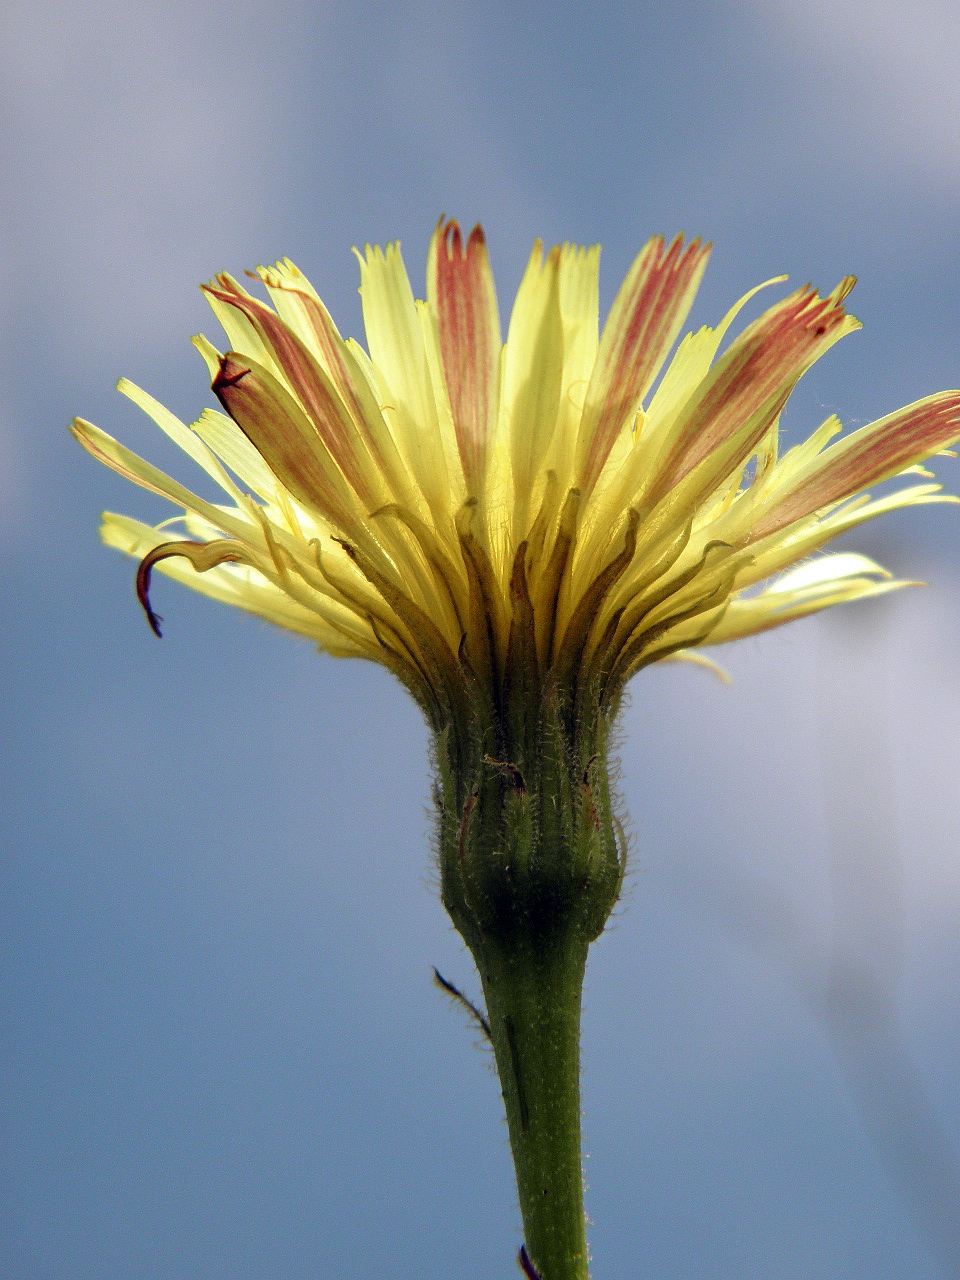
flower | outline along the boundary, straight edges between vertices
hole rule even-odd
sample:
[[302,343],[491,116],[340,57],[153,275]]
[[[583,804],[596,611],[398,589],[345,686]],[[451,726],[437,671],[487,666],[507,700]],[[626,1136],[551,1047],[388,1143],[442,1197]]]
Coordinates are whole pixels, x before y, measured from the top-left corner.
[[[438,864],[442,901],[477,963],[506,1113],[524,1230],[520,1264],[528,1275],[587,1277],[580,1133],[579,1025],[585,958],[621,893],[627,849],[607,766],[610,732],[624,686],[639,668],[757,632],[837,603],[902,587],[869,558],[849,553],[815,556],[834,536],[886,510],[947,499],[920,464],[960,438],[960,391],[931,396],[837,440],[841,425],[832,416],[804,443],[779,456],[779,418],[794,385],[819,356],[858,324],[844,309],[850,276],[824,298],[803,287],[774,304],[717,354],[749,292],[716,326],[686,335],[660,377],[691,306],[710,251],[698,242],[650,240],[635,260],[599,333],[597,249],[534,246],[503,342],[484,236],[476,227],[464,244],[457,223],[440,221],[430,244],[425,302],[415,302],[397,244],[359,254],[367,349],[342,338],[319,298],[289,260],[258,271],[272,308],[224,274],[203,289],[230,343],[226,354],[195,337],[225,414],[206,409],[189,428],[126,380],[118,385],[223,489],[227,502],[207,502],[81,419],[72,429],[93,456],[182,509],[183,537],[107,512],[104,541],[139,558],[137,593],[157,634],[161,628],[148,598],[152,568],[315,640],[325,651],[384,662],[416,697],[434,733]],[[870,499],[863,488],[908,473],[919,478],[898,491]]]
[[[503,344],[484,234],[477,226],[464,244],[458,225],[441,219],[430,242],[425,301],[415,301],[397,243],[358,254],[367,349],[341,336],[316,292],[288,259],[258,271],[272,308],[224,273],[202,289],[227,334],[227,354],[196,337],[224,414],[206,408],[189,427],[125,379],[119,385],[225,492],[220,505],[199,497],[87,422],[75,419],[72,430],[93,456],[182,509],[183,537],[110,512],[103,515],[103,540],[140,560],[137,591],[157,634],[161,628],[147,596],[152,568],[310,638],[327,652],[382,661],[409,687],[438,733],[468,705],[506,706],[511,688],[554,685],[578,702],[586,689],[594,708],[614,708],[626,681],[643,666],[767,629],[837,603],[902,587],[875,562],[850,552],[810,558],[841,532],[896,507],[949,500],[919,464],[960,438],[960,391],[934,394],[843,437],[835,416],[782,457],[778,450],[779,415],[803,372],[859,323],[843,309],[852,276],[823,298],[806,286],[772,305],[717,354],[738,312],[759,290],[749,291],[717,325],[686,334],[660,376],[688,314],[709,256],[709,245],[650,239],[631,266],[601,334],[598,323],[598,248],[533,246]],[[907,474],[917,478],[904,489],[871,499],[864,487]]]

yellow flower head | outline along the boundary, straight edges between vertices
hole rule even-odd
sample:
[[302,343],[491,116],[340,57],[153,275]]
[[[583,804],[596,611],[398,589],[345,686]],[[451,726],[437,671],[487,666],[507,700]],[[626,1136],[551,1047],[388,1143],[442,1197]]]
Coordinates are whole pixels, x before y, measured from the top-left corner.
[[[588,692],[594,709],[613,708],[629,676],[649,663],[757,632],[832,605],[899,587],[873,560],[849,553],[806,559],[842,531],[893,507],[948,500],[918,464],[960,438],[960,391],[930,396],[848,435],[832,417],[804,443],[779,456],[777,422],[800,376],[841,337],[859,326],[842,305],[854,282],[848,276],[824,299],[805,287],[774,304],[717,354],[748,293],[717,325],[686,334],[667,365],[707,263],[709,246],[651,239],[632,264],[601,334],[598,322],[598,248],[534,246],[503,341],[484,235],[477,226],[464,245],[457,223],[440,221],[430,243],[425,301],[415,301],[397,243],[358,254],[367,349],[342,337],[317,294],[289,260],[258,270],[272,307],[223,274],[203,289],[228,338],[226,355],[196,337],[224,413],[207,408],[189,428],[126,380],[118,384],[225,492],[220,505],[203,500],[82,419],[72,429],[93,456],[183,509],[184,537],[107,512],[103,540],[141,559],[137,590],[156,631],[147,591],[154,565],[188,585],[312,638],[326,651],[382,661],[405,682],[437,730],[449,722],[451,705],[483,698],[500,707],[517,688]],[[871,500],[864,487],[907,473],[919,478],[897,492]]]

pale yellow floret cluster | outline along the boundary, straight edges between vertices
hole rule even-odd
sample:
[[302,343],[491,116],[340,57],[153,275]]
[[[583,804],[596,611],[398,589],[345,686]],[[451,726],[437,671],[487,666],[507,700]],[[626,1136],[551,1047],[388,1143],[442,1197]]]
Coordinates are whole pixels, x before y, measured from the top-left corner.
[[[580,665],[604,661],[621,682],[645,663],[745,636],[839,603],[902,587],[869,558],[847,552],[808,559],[836,535],[884,511],[947,499],[918,464],[960,436],[957,394],[929,398],[837,442],[841,424],[832,417],[802,445],[778,454],[779,412],[804,369],[858,323],[841,309],[850,280],[825,299],[801,290],[766,313],[717,354],[751,290],[717,325],[686,334],[662,374],[706,264],[706,249],[650,242],[636,260],[601,335],[598,308],[598,248],[534,248],[501,343],[496,301],[482,236],[463,247],[451,224],[437,228],[430,251],[426,301],[415,301],[397,244],[359,254],[366,347],[341,337],[308,282],[289,260],[258,271],[276,315],[225,276],[205,291],[227,337],[228,357],[196,338],[226,413],[207,408],[189,427],[125,379],[118,385],[223,491],[219,504],[201,498],[90,424],[77,419],[73,429],[89,451],[132,481],[167,498],[185,514],[156,528],[112,512],[103,515],[103,540],[137,559],[166,547],[157,567],[183,584],[306,636],[330,653],[382,660],[410,683],[431,682],[436,646],[482,666],[481,649],[503,671],[519,609],[531,609],[541,672],[574,653]],[[914,470],[918,480],[897,492],[870,499],[862,487]],[[425,643],[423,618],[437,630]]]

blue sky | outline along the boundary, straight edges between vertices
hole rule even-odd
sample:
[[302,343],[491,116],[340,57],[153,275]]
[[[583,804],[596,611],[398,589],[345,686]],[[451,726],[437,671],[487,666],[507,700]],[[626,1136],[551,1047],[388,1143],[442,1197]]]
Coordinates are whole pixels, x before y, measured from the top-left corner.
[[[157,645],[132,599],[132,566],[97,545],[97,513],[105,507],[156,520],[171,513],[81,455],[64,428],[77,412],[183,476],[185,465],[112,384],[125,374],[189,420],[211,400],[190,333],[216,330],[195,285],[288,253],[317,285],[343,330],[361,335],[352,245],[400,238],[415,282],[438,214],[484,221],[505,313],[533,238],[601,242],[604,301],[648,234],[684,230],[717,246],[692,322],[710,322],[752,284],[784,271],[828,289],[849,270],[861,277],[850,306],[865,324],[806,377],[784,419],[793,440],[835,411],[851,427],[957,381],[960,224],[960,13],[944,0],[799,0],[657,4],[98,4],[11,3],[0,12],[1,281],[0,553],[4,606],[0,811],[3,815],[3,1214],[0,1269],[18,1280],[114,1280],[509,1275],[520,1234],[496,1081],[473,1036],[429,983],[432,963],[474,992],[469,962],[437,903],[430,855],[426,739],[416,713],[384,672],[316,656],[306,644],[159,581],[166,637]],[[930,587],[747,642],[723,654],[735,683],[676,668],[643,674],[623,718],[621,788],[633,822],[634,865],[624,905],[593,953],[586,996],[584,1066],[588,1198],[595,1277],[925,1280],[960,1272],[957,967],[959,959],[960,516],[947,507],[903,514],[860,534],[855,545]],[[941,460],[941,479],[960,492],[959,463]]]

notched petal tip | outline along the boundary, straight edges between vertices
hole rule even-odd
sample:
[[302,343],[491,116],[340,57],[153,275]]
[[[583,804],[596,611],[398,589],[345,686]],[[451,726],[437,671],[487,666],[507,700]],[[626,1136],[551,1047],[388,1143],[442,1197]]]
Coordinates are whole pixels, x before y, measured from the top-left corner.
[[829,296],[829,300],[838,305],[843,302],[853,289],[857,282],[857,277],[851,274],[842,278]]
[[149,598],[150,584],[154,566],[164,559],[179,556],[189,560],[197,572],[204,572],[226,562],[250,562],[242,547],[225,540],[219,540],[208,543],[184,540],[177,540],[158,545],[143,557],[138,566],[136,577],[136,595],[152,630],[158,638],[162,638],[162,617],[153,610]]
[[448,258],[459,260],[463,258],[463,243],[461,231],[459,224],[454,218],[440,224],[439,231],[439,240],[445,251]]
[[477,222],[471,230],[465,244],[459,222],[455,219],[448,219],[442,214],[438,221],[435,231],[436,242],[446,250],[448,260],[462,260],[486,249],[486,238],[481,224]]

